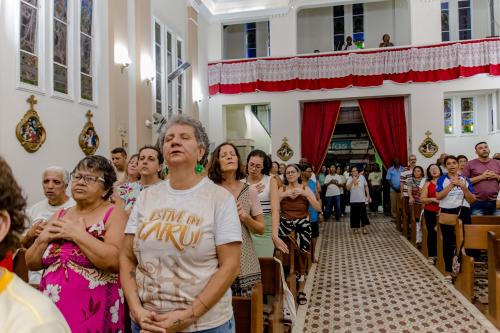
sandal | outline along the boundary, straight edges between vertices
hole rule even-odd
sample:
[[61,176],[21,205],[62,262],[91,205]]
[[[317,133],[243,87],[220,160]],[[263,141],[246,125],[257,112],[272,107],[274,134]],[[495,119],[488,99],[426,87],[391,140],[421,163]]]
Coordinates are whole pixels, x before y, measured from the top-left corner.
[[298,292],[297,297],[297,303],[300,305],[305,305],[307,304],[307,300],[306,295],[304,292]]

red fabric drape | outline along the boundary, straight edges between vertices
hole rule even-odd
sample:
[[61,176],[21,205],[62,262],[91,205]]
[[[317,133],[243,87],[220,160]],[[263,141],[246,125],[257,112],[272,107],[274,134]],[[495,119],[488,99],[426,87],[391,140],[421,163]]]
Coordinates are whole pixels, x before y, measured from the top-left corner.
[[402,165],[407,165],[407,141],[406,123],[404,103],[404,97],[397,97],[395,98],[385,98],[363,99],[359,100],[361,112],[365,124],[371,139],[385,167],[388,168],[392,165],[392,159],[397,156],[400,160]]
[[304,103],[301,137],[301,147],[302,157],[307,158],[308,162],[314,167],[316,172],[320,169],[328,151],[328,149],[337,120],[340,108],[340,101],[327,101],[323,102],[312,102]]

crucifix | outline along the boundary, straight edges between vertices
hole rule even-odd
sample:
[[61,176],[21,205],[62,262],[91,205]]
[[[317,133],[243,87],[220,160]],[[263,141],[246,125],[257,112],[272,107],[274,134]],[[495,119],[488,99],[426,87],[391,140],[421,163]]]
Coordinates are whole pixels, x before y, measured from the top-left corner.
[[93,115],[91,111],[89,110],[88,110],[85,116],[86,116],[88,122],[91,122]]
[[426,137],[427,135],[429,138],[432,134],[432,132],[428,130],[425,132]]
[[34,95],[31,95],[26,101],[30,104],[30,108],[29,111],[34,111],[34,105],[37,104],[37,101]]

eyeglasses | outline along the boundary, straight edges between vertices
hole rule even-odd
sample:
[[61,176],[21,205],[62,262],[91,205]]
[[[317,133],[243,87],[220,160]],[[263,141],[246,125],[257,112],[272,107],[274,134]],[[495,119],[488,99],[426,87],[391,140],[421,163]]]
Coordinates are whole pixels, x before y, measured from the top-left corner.
[[250,163],[248,166],[248,168],[250,168],[254,169],[259,170],[263,169],[263,166],[261,165]]
[[83,179],[86,184],[89,185],[95,184],[98,181],[105,182],[105,180],[104,178],[91,175],[71,174],[70,177],[71,181],[76,183]]

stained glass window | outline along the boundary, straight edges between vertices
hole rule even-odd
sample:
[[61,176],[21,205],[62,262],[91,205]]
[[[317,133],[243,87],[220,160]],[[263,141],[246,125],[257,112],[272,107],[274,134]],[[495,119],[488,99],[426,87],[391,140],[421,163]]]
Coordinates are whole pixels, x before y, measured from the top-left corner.
[[81,0],[80,25],[80,81],[81,85],[80,90],[80,95],[83,100],[94,101],[93,86],[93,0]]
[[474,127],[474,120],[475,116],[474,107],[474,100],[471,96],[467,98],[461,98],[461,128],[463,129],[460,131],[464,134],[474,133],[475,132]]
[[163,56],[162,52],[163,48],[163,38],[162,28],[159,23],[155,22],[155,97],[156,105],[155,112],[162,114],[163,108],[162,83],[163,85]]
[[39,66],[38,57],[38,26],[39,22],[38,11],[38,4],[37,0],[22,0],[20,4],[20,80],[21,82],[35,86],[38,86],[39,82],[38,71]]
[[442,2],[441,5],[441,25],[442,37],[442,41],[448,41],[450,40],[449,21],[449,3],[447,2]]
[[67,17],[68,11],[67,0],[54,0],[53,3],[53,89],[59,93],[68,94],[68,43],[67,39],[68,33],[68,22]]
[[445,99],[444,102],[444,128],[445,134],[452,134],[454,133],[453,122],[453,117],[452,100],[450,99]]

